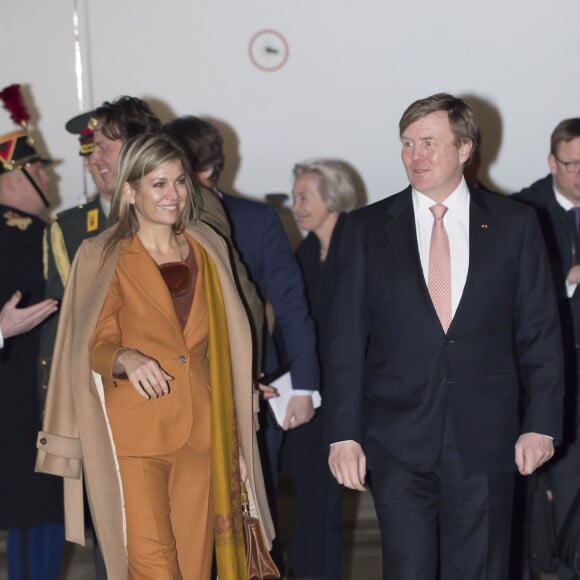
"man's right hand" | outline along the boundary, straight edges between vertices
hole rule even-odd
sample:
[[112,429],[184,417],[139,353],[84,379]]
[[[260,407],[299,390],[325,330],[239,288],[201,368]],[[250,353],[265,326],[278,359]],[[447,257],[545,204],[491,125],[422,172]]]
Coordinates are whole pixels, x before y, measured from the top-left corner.
[[333,444],[330,448],[328,463],[332,474],[339,484],[354,490],[361,491],[365,491],[366,461],[366,457],[359,443],[352,441],[344,441]]
[[25,308],[17,308],[17,304],[21,301],[22,295],[20,291],[16,291],[8,301],[4,305],[0,311],[0,327],[3,337],[6,338],[26,333],[41,323],[58,309],[58,302],[53,299],[47,299]]
[[276,388],[269,385],[267,385],[257,382],[257,388],[260,392],[260,394],[263,400],[266,400],[278,397],[279,394]]

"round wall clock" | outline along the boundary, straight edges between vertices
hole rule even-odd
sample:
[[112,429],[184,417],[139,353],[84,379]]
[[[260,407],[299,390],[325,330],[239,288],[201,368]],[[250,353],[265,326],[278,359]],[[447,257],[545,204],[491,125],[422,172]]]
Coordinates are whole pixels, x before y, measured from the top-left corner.
[[281,69],[286,63],[289,57],[289,45],[285,37],[278,31],[271,29],[262,29],[255,33],[250,40],[248,48],[250,60],[258,69],[267,72],[274,72]]

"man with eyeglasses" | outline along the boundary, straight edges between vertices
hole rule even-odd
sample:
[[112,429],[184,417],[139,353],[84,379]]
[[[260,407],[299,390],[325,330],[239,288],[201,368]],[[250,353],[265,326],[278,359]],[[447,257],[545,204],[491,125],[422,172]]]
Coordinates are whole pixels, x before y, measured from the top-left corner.
[[[580,291],[577,287],[580,283],[580,117],[562,120],[551,134],[551,147],[548,159],[550,174],[520,192],[514,197],[535,207],[539,216],[550,259],[559,302],[563,333],[566,369],[566,393],[564,413],[564,442],[547,468],[554,495],[556,526],[559,532],[580,488],[580,404],[578,396],[578,388],[580,373]],[[573,571],[560,565],[558,580],[570,580],[579,578]]]

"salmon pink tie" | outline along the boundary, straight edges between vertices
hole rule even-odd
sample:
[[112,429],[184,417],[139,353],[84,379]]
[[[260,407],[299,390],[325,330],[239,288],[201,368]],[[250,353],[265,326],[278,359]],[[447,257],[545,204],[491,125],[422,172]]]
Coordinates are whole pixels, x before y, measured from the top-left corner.
[[446,334],[451,323],[452,315],[451,288],[451,266],[449,241],[443,219],[448,209],[445,205],[437,204],[429,208],[434,217],[430,243],[428,274],[428,290],[442,326]]

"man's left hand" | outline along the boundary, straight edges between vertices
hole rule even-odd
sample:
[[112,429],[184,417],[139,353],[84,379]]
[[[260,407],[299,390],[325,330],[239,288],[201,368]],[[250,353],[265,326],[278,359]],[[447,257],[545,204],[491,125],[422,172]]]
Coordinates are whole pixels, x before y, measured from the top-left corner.
[[302,425],[310,421],[314,416],[315,412],[311,395],[296,395],[291,397],[288,404],[286,416],[283,423],[283,430],[293,429]]
[[554,447],[553,440],[549,437],[545,435],[532,432],[521,434],[515,446],[515,462],[521,475],[530,475],[538,468],[550,459],[554,453]]

